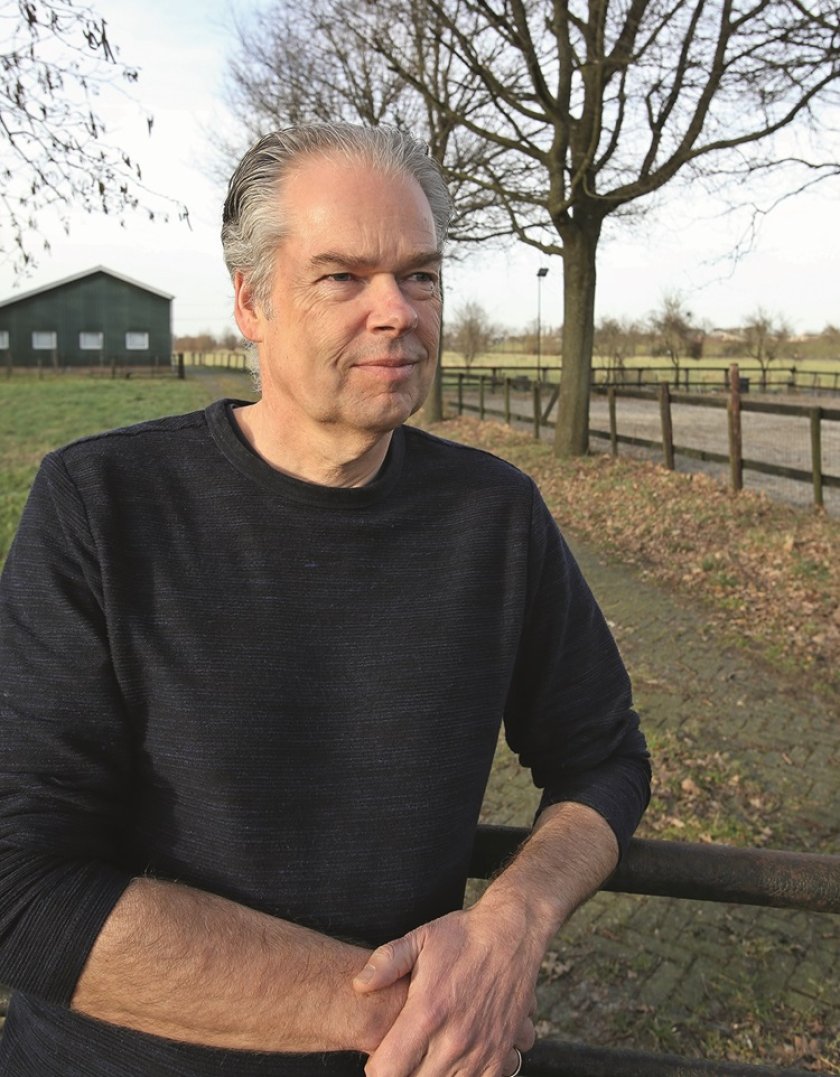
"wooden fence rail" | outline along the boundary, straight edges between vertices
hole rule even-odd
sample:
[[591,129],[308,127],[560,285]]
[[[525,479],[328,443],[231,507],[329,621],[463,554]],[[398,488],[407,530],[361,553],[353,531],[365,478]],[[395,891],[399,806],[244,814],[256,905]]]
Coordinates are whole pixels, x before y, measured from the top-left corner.
[[[666,841],[633,839],[622,864],[601,889],[618,892],[809,911],[827,914],[840,914],[840,856]],[[544,1038],[527,1055],[522,1073],[531,1077],[702,1077],[806,1077],[805,1071],[725,1061],[697,1059],[618,1048],[605,1048]],[[470,871],[472,877],[489,878],[508,861],[529,832],[521,828],[483,825],[478,827]]]
[[[606,396],[608,405],[608,430],[590,428],[591,438],[609,440],[611,453],[618,456],[620,443],[662,451],[664,465],[673,470],[677,455],[728,466],[732,490],[737,491],[743,487],[743,474],[746,470],[812,484],[814,505],[823,507],[825,487],[840,488],[840,474],[827,473],[823,466],[823,422],[840,422],[840,408],[753,399],[743,394],[743,379],[736,363],[727,371],[728,391],[711,394],[674,390],[666,383],[660,383],[656,389],[607,385],[592,385],[592,394]],[[558,387],[550,382],[539,383],[522,374],[501,378],[488,374],[449,369],[444,371],[445,384],[457,386],[457,410],[459,415],[467,411],[478,411],[481,418],[492,416],[510,422],[515,418],[533,423],[534,437],[539,438],[542,428],[554,428],[548,416],[557,399]],[[809,424],[810,468],[794,467],[747,457],[743,454],[742,415],[748,412],[800,418]],[[672,411],[674,404],[727,410],[728,448],[725,452],[674,443]],[[646,438],[620,432],[617,401],[621,398],[650,401],[659,405],[660,439]],[[504,411],[487,405],[487,392],[504,390]],[[521,402],[532,398],[527,410],[513,410],[511,396],[518,392]],[[464,395],[467,390],[478,391],[479,406],[469,402]],[[543,409],[542,402],[546,397],[549,403]]]
[[[591,376],[593,386],[605,388],[611,385],[622,388],[656,388],[662,383],[666,383],[674,389],[695,392],[709,392],[726,391],[729,385],[729,366],[705,366],[693,363],[676,368],[671,366],[593,367]],[[765,371],[740,367],[741,389],[744,394],[752,390],[773,393],[777,392],[840,393],[840,370],[812,369],[801,367],[779,367]],[[537,378],[538,368],[534,365],[510,365],[498,364],[471,364],[469,368],[445,367],[445,373],[453,377],[459,373],[476,377],[483,375],[500,384],[505,376],[514,377],[519,375],[532,379]],[[561,368],[541,366],[539,370],[540,381],[557,381]]]

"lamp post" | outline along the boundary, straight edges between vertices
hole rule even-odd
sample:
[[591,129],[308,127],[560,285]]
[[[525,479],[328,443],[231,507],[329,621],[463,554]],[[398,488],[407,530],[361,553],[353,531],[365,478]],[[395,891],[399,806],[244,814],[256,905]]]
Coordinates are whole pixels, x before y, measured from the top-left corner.
[[543,278],[548,274],[548,267],[540,267],[537,272],[537,291],[538,295],[537,310],[537,381],[541,382],[541,286]]

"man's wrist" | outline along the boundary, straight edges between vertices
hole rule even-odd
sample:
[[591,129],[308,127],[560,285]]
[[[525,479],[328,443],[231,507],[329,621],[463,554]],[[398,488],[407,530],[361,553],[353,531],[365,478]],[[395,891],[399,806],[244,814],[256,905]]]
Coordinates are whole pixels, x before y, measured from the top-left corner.
[[540,941],[547,947],[552,937],[582,903],[595,892],[614,869],[618,859],[618,843],[610,826],[598,813],[584,805],[570,802],[552,805],[543,812],[532,834],[511,862],[491,883],[481,900],[482,904],[502,918],[521,916],[528,929],[528,937]]
[[357,1051],[370,1055],[378,1046],[402,1010],[408,992],[408,977],[380,990],[362,994],[355,991],[352,984],[353,979],[366,964],[371,952],[353,947],[346,963],[342,963],[341,981],[335,992],[333,1014],[328,1024],[336,1033],[335,1049]]

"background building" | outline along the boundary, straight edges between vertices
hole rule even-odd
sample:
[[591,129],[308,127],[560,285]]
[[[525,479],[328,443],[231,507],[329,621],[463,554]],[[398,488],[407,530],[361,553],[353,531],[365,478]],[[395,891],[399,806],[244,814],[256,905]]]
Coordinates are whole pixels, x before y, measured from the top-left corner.
[[171,314],[172,296],[102,267],[97,267],[0,302],[0,361],[19,366],[52,365],[57,367],[72,366],[145,365],[170,364],[172,349]]

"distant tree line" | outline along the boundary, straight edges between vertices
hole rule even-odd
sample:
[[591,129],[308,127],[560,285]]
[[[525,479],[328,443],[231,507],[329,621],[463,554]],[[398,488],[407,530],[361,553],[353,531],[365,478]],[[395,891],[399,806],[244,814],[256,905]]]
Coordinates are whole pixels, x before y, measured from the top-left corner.
[[[744,317],[740,325],[723,330],[714,328],[707,322],[698,324],[679,293],[667,293],[662,299],[660,306],[643,319],[603,317],[595,323],[593,338],[593,357],[605,360],[612,369],[621,370],[627,360],[638,356],[667,357],[677,373],[684,361],[714,357],[754,359],[765,375],[774,361],[808,358],[840,358],[840,329],[830,324],[819,334],[795,337],[788,319],[780,313],[770,313],[761,305]],[[450,314],[445,331],[444,348],[461,356],[467,366],[493,352],[531,354],[538,352],[536,322],[523,331],[513,331],[494,324],[480,303],[471,300]],[[541,326],[539,351],[546,357],[563,356],[563,327]]]

